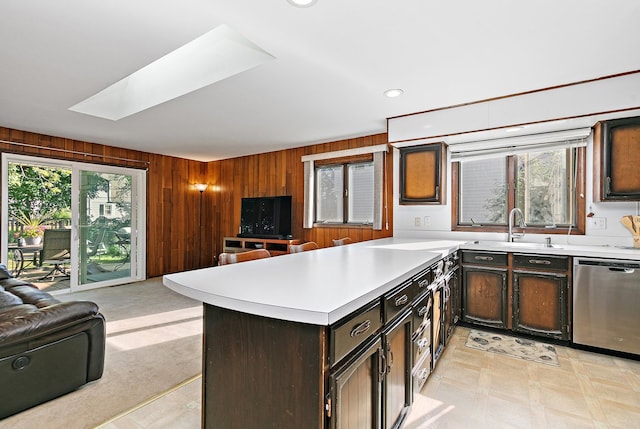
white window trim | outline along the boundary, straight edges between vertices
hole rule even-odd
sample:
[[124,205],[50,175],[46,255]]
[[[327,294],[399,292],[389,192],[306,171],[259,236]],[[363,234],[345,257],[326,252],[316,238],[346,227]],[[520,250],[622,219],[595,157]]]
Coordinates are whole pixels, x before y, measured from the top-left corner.
[[303,228],[307,229],[313,228],[314,216],[315,174],[314,161],[368,154],[373,154],[374,160],[374,213],[373,230],[382,230],[383,206],[384,176],[384,155],[388,150],[388,144],[349,149],[302,156],[301,160],[304,164],[304,205]]

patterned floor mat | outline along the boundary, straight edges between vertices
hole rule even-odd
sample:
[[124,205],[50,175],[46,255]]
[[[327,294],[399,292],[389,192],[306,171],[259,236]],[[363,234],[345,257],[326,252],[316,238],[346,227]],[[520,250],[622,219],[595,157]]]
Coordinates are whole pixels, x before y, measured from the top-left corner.
[[555,346],[527,339],[514,337],[505,335],[475,330],[471,330],[465,344],[468,347],[479,350],[488,351],[520,359],[532,361],[557,366],[559,365]]

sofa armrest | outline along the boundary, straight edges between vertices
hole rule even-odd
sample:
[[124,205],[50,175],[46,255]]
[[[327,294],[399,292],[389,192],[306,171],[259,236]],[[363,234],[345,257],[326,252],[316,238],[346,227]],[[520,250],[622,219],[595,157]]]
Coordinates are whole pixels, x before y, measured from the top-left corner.
[[21,305],[13,311],[0,312],[0,347],[32,339],[61,330],[98,316],[98,308],[95,303],[87,301],[60,302],[40,309],[30,305]]

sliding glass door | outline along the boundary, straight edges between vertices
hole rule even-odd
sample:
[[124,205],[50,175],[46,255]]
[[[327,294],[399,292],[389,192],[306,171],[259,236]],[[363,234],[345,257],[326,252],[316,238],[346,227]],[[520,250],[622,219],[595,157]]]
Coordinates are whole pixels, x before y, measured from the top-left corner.
[[131,172],[124,172],[120,169],[97,167],[93,169],[79,169],[77,212],[78,216],[78,239],[77,243],[78,273],[77,283],[78,287],[104,282],[112,283],[124,278],[128,280],[135,276],[138,266],[136,257],[138,245],[136,238],[139,221],[136,215],[139,209],[133,196],[138,192],[135,187],[136,181]]
[[[14,273],[33,282],[41,282],[38,287],[55,290],[67,288],[73,291],[120,284],[145,279],[145,219],[146,215],[145,172],[141,170],[3,154],[3,195],[7,196],[2,200],[3,225],[2,256],[4,261],[9,261]],[[55,229],[59,237],[57,246],[69,249],[56,249],[65,255],[58,263],[51,260],[53,237],[53,232],[43,234],[43,242],[39,246],[29,247],[13,239],[17,228],[24,232],[25,228],[12,214],[17,195],[13,195],[6,183],[17,180],[6,171],[24,171],[23,165],[38,169],[51,177],[52,172],[62,171],[71,174],[70,186],[56,188],[56,192],[69,192],[70,207],[63,208],[69,213],[68,220],[65,224],[49,221],[43,225],[43,229]],[[49,263],[59,268],[52,274],[50,279],[46,276],[39,277]],[[32,201],[31,206],[38,210],[45,201]],[[21,258],[22,265],[14,262]],[[19,273],[16,268],[23,268]]]

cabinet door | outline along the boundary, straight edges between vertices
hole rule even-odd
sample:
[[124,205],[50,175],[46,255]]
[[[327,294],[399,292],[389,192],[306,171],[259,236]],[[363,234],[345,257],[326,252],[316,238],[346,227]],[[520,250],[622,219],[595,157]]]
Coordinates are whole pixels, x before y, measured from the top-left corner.
[[513,270],[513,330],[524,333],[564,340],[568,339],[567,302],[567,276],[563,274],[519,271]]
[[594,135],[594,180],[599,181],[594,188],[594,200],[599,201],[640,201],[640,171],[638,167],[640,163],[640,117],[633,117],[606,121],[602,124],[600,135]]
[[407,311],[403,316],[399,317],[397,322],[385,331],[384,340],[387,366],[383,385],[384,399],[383,416],[385,429],[397,427],[404,418],[411,403],[411,382],[412,348],[411,338],[412,328],[412,311]]
[[381,362],[383,354],[382,341],[379,335],[349,361],[332,372],[329,378],[330,386],[330,399],[327,407],[329,427],[333,429],[379,429],[381,420],[381,406],[382,402],[381,385],[384,374],[385,364]]
[[400,204],[444,204],[446,192],[444,186],[446,182],[446,144],[441,143],[428,145],[400,148]]
[[507,269],[471,266],[463,266],[462,311],[462,319],[467,322],[500,328],[507,328]]
[[455,267],[451,274],[449,279],[446,283],[445,290],[444,309],[444,331],[445,335],[444,340],[445,345],[447,344],[451,336],[452,336],[455,325],[460,319],[461,303],[461,298],[458,274],[458,267]]

